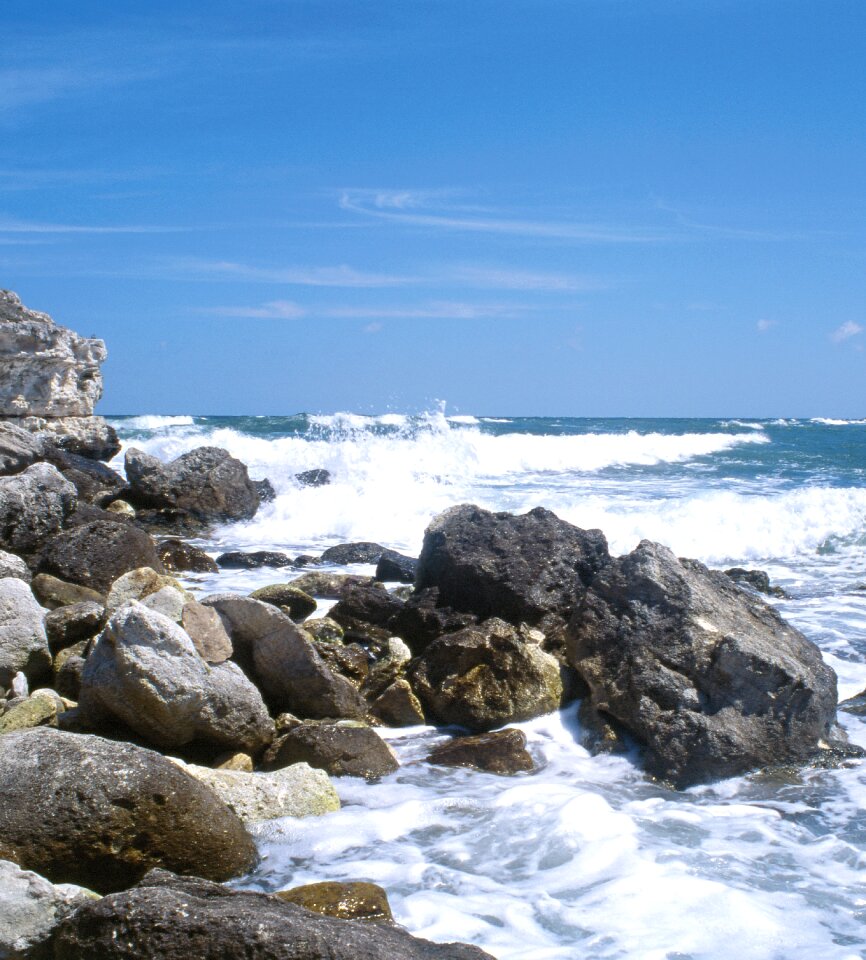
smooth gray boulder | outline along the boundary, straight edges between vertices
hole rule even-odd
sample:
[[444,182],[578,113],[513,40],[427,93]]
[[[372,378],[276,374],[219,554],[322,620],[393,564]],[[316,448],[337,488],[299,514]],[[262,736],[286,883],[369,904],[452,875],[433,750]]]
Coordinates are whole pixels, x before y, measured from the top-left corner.
[[524,623],[546,629],[565,624],[594,576],[610,562],[606,539],[600,530],[583,530],[560,519],[541,507],[519,516],[506,513],[493,513],[470,504],[451,508],[433,520],[426,531],[415,578],[416,591],[438,588],[438,605],[485,619],[495,617],[517,625]]
[[31,683],[47,678],[51,671],[51,655],[44,626],[45,611],[38,603],[26,582],[15,578],[0,579],[0,692],[9,688],[15,675],[21,670]]
[[31,415],[49,417],[89,417],[102,392],[101,366],[107,355],[103,340],[84,338],[64,327],[58,325],[46,314],[27,309],[16,294],[7,290],[0,290],[0,365],[3,369],[4,389],[0,395],[0,415],[22,417]]
[[43,444],[41,440],[19,425],[9,422],[0,421],[0,475],[15,474],[41,459],[43,452]]
[[77,907],[99,897],[97,893],[72,884],[55,885],[43,877],[31,871],[23,870],[16,864],[7,860],[0,860],[0,958],[26,958],[30,960],[50,960],[53,954],[50,941],[54,928]]
[[25,561],[17,555],[0,550],[0,578],[12,577],[30,583],[32,579],[32,575]]
[[159,753],[126,743],[42,727],[3,735],[0,742],[0,856],[57,882],[77,883],[103,893],[127,888],[156,866],[222,881],[250,870],[257,858],[254,842],[237,817],[207,788]]
[[124,498],[137,507],[184,510],[206,520],[230,520],[247,519],[253,516],[259,507],[259,496],[248,475],[246,466],[223,449],[215,447],[201,447],[184,454],[168,464],[164,464],[156,458],[134,448],[128,450],[125,457],[126,476],[129,486]]
[[272,740],[275,728],[259,693],[237,665],[231,662],[210,665],[204,660],[185,631],[172,620],[136,601],[129,601],[112,615],[85,663],[82,675],[79,705],[80,714],[89,722],[98,723],[110,718],[118,720],[160,748],[175,748],[194,743],[255,754]]
[[822,660],[820,650],[760,598],[737,587],[724,573],[710,570],[695,560],[679,560],[666,547],[644,540],[633,552],[616,560],[597,576],[568,627],[568,659],[590,687],[590,702],[597,712],[618,722],[646,746],[646,767],[651,773],[681,787],[739,774],[764,765],[803,760],[831,736],[837,704],[836,675]]
[[154,870],[135,887],[84,906],[60,925],[55,942],[55,960],[127,960],[136,956],[154,960],[190,960],[204,957],[222,960],[492,960],[491,956],[474,946],[455,943],[439,944],[416,938],[399,926],[383,923],[355,922],[321,915],[272,895],[234,890],[199,879],[177,877],[163,870]]
[[502,620],[491,619],[433,641],[420,656],[410,664],[407,676],[427,716],[440,723],[460,725],[474,732],[485,732],[508,723],[524,721],[557,710],[564,699],[560,665],[554,657],[542,651],[538,645],[526,642],[516,628]]
[[66,519],[77,506],[77,489],[52,465],[41,462],[36,463],[17,475],[0,478],[0,546],[17,553],[32,554],[39,550],[46,542],[60,531]]
[[286,615],[274,606],[248,597],[230,594],[220,594],[204,598],[203,605],[213,607],[220,615],[232,641],[236,658],[247,668],[273,708],[309,718],[362,718],[367,712],[366,702],[347,679],[331,671],[306,633]]

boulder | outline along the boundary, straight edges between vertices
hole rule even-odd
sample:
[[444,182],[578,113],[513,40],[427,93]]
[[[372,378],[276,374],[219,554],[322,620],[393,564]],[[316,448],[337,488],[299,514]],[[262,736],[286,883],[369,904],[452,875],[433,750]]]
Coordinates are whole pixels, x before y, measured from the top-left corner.
[[107,357],[103,340],[82,338],[72,331],[54,323],[48,315],[25,308],[16,294],[0,289],[0,364],[3,368],[4,388],[0,401],[0,415],[19,417],[33,415],[43,417],[90,416],[102,392],[100,365]]
[[405,601],[390,623],[391,629],[407,643],[412,652],[416,655],[422,653],[432,641],[446,634],[457,632],[476,623],[478,619],[474,614],[456,611],[441,603],[438,588],[433,587],[418,590]]
[[104,606],[105,598],[103,594],[98,591],[77,584],[66,582],[48,574],[41,573],[32,578],[31,589],[41,605],[49,610],[54,610],[62,607],[85,602],[91,602]]
[[120,499],[114,499],[107,503],[104,508],[108,513],[112,513],[124,518],[135,519],[137,515],[136,510],[127,501]]
[[337,644],[342,645],[344,638],[344,631],[338,623],[329,617],[321,617],[306,620],[303,629],[317,645],[324,644]]
[[15,423],[7,421],[0,421],[0,476],[11,474],[16,474],[43,458],[44,446],[42,440]]
[[7,578],[14,578],[22,580],[29,584],[32,578],[31,573],[25,561],[17,555],[0,550],[0,579]]
[[218,613],[212,608],[192,600],[185,603],[182,609],[181,624],[192,641],[195,648],[202,658],[210,664],[218,664],[230,659],[233,653],[232,643]]
[[215,573],[219,571],[217,563],[204,551],[182,540],[175,538],[170,538],[157,543],[157,553],[165,569],[172,572],[182,572]]
[[427,756],[427,761],[432,764],[456,767],[468,767],[483,771],[504,775],[534,770],[534,763],[526,747],[526,736],[521,730],[510,728],[489,733],[472,736],[455,738],[434,748]]
[[820,651],[760,598],[736,587],[724,573],[711,571],[695,560],[678,560],[666,547],[644,540],[633,552],[615,561],[597,576],[568,627],[568,657],[589,686],[592,705],[602,714],[612,717],[646,747],[646,769],[679,787],[740,774],[757,767],[804,758],[832,734],[837,699],[835,673],[822,662]]
[[390,637],[381,654],[369,668],[367,680],[364,685],[363,692],[369,698],[378,696],[389,685],[404,674],[408,664],[412,658],[412,654],[407,645],[398,637]]
[[33,554],[61,529],[66,519],[76,506],[77,496],[75,487],[52,465],[40,462],[32,465],[16,476],[0,478],[0,545],[16,553]]
[[70,884],[55,885],[32,871],[23,870],[16,864],[7,860],[0,860],[0,958],[26,958],[30,960],[51,960],[53,953],[50,942],[55,927],[81,904],[100,898],[95,892]]
[[476,732],[484,732],[508,723],[525,721],[560,708],[563,695],[561,668],[557,660],[534,644],[527,643],[513,626],[501,620],[493,619],[440,638],[429,645],[423,654],[410,665],[408,678],[427,715],[439,723],[460,725]]
[[83,671],[79,705],[81,716],[95,725],[108,719],[118,720],[160,748],[175,748],[194,743],[214,748],[259,752],[273,737],[274,727],[259,693],[236,664],[228,662],[210,666],[196,650],[190,637],[175,622],[135,601],[130,601],[112,615],[87,660]]
[[376,780],[398,769],[399,764],[391,748],[372,728],[361,723],[306,722],[295,726],[271,745],[261,763],[261,770],[278,770],[288,765],[302,762],[335,776],[353,776]]
[[80,500],[92,504],[103,505],[115,499],[126,484],[117,472],[97,460],[56,448],[51,448],[50,452],[46,454],[45,459],[57,468],[75,487]]
[[384,551],[384,547],[376,543],[364,541],[340,544],[325,550],[321,555],[320,561],[327,564],[342,565],[357,563],[375,564],[379,559]]
[[30,416],[18,421],[25,429],[35,432],[53,447],[75,455],[98,461],[109,461],[121,451],[121,444],[114,428],[101,416],[52,417],[48,418]]
[[151,872],[137,887],[83,906],[60,925],[55,940],[55,960],[128,960],[132,957],[147,957],[153,960],[189,960],[193,958],[219,958],[223,960],[423,960],[493,960],[475,946],[454,943],[438,944],[414,937],[400,927],[385,923],[355,923],[316,913],[272,895],[232,890],[204,880],[177,877],[163,870]]
[[363,881],[335,882],[327,881],[314,883],[279,891],[274,895],[283,901],[296,904],[315,913],[346,920],[358,920],[380,922],[393,922],[393,916],[385,890],[377,884]]
[[271,604],[279,608],[288,608],[284,611],[294,620],[299,622],[303,620],[316,609],[317,603],[310,595],[299,589],[292,583],[282,583],[265,586],[256,590],[249,595],[255,599]]
[[175,760],[188,773],[206,785],[244,822],[255,822],[287,817],[318,816],[341,809],[340,800],[326,772],[300,762],[272,772],[252,772],[204,767]]
[[57,715],[65,710],[65,706],[60,698],[55,692],[50,690],[40,689],[26,699],[17,703],[0,716],[0,734],[6,734],[13,731],[33,728],[41,726],[57,726]]
[[220,555],[215,559],[219,567],[227,569],[257,569],[263,567],[293,567],[293,559],[285,554],[272,551],[259,551],[251,552],[231,551]]
[[85,658],[89,641],[82,641],[62,650],[54,657],[52,673],[52,685],[59,695],[77,703],[80,695],[81,678],[86,660]]
[[159,866],[221,881],[249,870],[256,861],[255,845],[237,817],[210,790],[158,753],[129,744],[44,727],[0,736],[0,856],[46,876],[54,882],[78,883],[103,893],[124,888],[137,881],[152,867]]
[[15,675],[21,670],[31,683],[41,681],[51,673],[51,656],[43,623],[44,611],[37,602],[27,583],[15,578],[0,579],[0,692],[9,688]]
[[184,602],[193,598],[180,584],[176,579],[167,575],[158,573],[150,565],[125,572],[113,582],[106,598],[106,610],[109,615],[130,600],[143,601],[167,587],[174,588],[184,595]]
[[54,609],[44,616],[44,626],[51,654],[56,655],[59,651],[95,636],[104,626],[106,618],[105,608],[101,604],[90,601],[86,601]]
[[272,502],[276,499],[276,492],[270,480],[266,478],[259,480],[252,480],[251,482],[259,498],[260,504]]
[[403,677],[391,682],[371,703],[371,708],[374,715],[385,725],[398,728],[424,724],[425,720],[423,709],[420,702],[413,692],[409,683]]
[[127,572],[149,566],[159,573],[163,572],[153,541],[148,534],[127,522],[99,519],[86,522],[58,534],[47,543],[42,553],[40,571],[101,592],[107,592],[115,580]]
[[377,562],[375,577],[376,581],[394,581],[406,584],[414,583],[418,562],[417,558],[408,557],[395,551],[385,549]]
[[330,484],[331,480],[331,475],[329,471],[325,469],[312,469],[296,474],[295,478],[301,486],[311,486],[316,487]]
[[360,718],[366,714],[366,704],[358,692],[344,677],[334,674],[325,663],[306,633],[276,607],[248,597],[229,594],[222,594],[205,598],[202,603],[217,610],[231,638],[236,657],[255,679],[271,706],[278,711],[288,711],[304,717],[317,718],[337,717]]
[[760,593],[779,598],[786,598],[786,593],[781,587],[771,585],[768,574],[761,570],[752,570],[736,567],[725,570],[724,573],[734,582],[748,587]]
[[341,641],[336,642],[319,640],[311,635],[317,650],[325,662],[333,672],[347,678],[356,688],[361,688],[369,676],[369,653],[359,644],[355,643],[345,644]]
[[391,622],[402,610],[403,602],[389,592],[380,584],[352,586],[345,590],[341,599],[329,612],[329,617],[341,625],[345,630],[353,628],[360,629],[363,633],[363,625],[377,626],[388,630]]
[[208,520],[229,520],[248,519],[254,515],[259,505],[259,497],[248,475],[246,466],[223,449],[215,447],[201,447],[184,454],[168,464],[164,464],[154,457],[134,448],[127,451],[125,458],[126,475],[129,486],[126,497],[134,506],[179,509]]
[[374,583],[374,578],[354,575],[328,573],[313,571],[304,574],[292,581],[292,585],[312,596],[324,599],[342,599],[346,592],[356,587],[372,587]]
[[606,539],[600,530],[583,530],[564,521],[541,507],[520,516],[489,512],[471,504],[454,507],[434,519],[426,531],[417,569],[416,590],[438,587],[440,604],[484,619],[495,617],[517,625],[522,622],[544,628],[552,624],[565,624],[594,576],[610,562]]

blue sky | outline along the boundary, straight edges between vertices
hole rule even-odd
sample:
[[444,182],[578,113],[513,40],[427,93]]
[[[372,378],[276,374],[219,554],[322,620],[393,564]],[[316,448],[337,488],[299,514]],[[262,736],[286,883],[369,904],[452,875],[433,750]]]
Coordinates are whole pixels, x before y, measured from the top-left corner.
[[866,411],[866,4],[856,0],[264,0],[128,3],[5,1],[0,8],[0,283],[65,325],[108,341],[102,413],[255,413],[417,411],[445,399],[450,412],[590,416],[863,416]]

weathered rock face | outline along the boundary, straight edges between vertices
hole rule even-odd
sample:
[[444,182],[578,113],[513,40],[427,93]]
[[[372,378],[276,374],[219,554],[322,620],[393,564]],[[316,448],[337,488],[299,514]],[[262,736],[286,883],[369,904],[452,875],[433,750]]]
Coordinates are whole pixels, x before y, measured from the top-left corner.
[[315,597],[326,599],[342,599],[348,591],[356,587],[363,586],[372,587],[375,581],[373,577],[369,577],[341,574],[331,574],[323,572],[308,572],[292,581],[292,585]]
[[103,340],[83,338],[67,328],[56,325],[48,315],[25,308],[16,294],[0,289],[0,362],[3,368],[4,387],[0,395],[0,415],[19,417],[33,415],[43,417],[89,417],[102,392],[100,365],[107,355]]
[[502,775],[506,775],[534,770],[534,764],[531,756],[526,748],[526,736],[522,731],[512,728],[474,736],[456,738],[434,748],[427,757],[428,762],[439,765],[472,768]]
[[257,569],[263,567],[293,567],[293,561],[291,557],[282,553],[271,551],[257,551],[251,552],[232,551],[219,555],[216,560],[217,566],[227,569]]
[[159,748],[180,747],[194,742],[257,754],[273,737],[274,727],[258,691],[235,663],[208,664],[198,653],[186,632],[171,620],[132,600],[113,614],[86,661],[82,677],[79,706],[82,716],[95,724],[107,718],[118,719]]
[[0,476],[19,472],[42,458],[44,447],[42,440],[34,436],[29,432],[18,425],[8,422],[0,421]]
[[103,893],[124,888],[140,879],[151,867],[160,866],[221,881],[250,869],[256,859],[255,845],[237,817],[208,789],[160,754],[131,745],[44,727],[0,736],[0,855],[57,882],[78,883]]
[[409,679],[428,716],[441,723],[460,725],[477,732],[484,732],[507,723],[527,720],[557,710],[561,705],[563,690],[560,664],[534,644],[526,643],[514,627],[497,618],[440,638],[429,645],[423,654],[409,666]]
[[322,552],[320,559],[322,563],[341,565],[356,563],[376,563],[384,552],[385,548],[379,544],[365,541],[339,544]]
[[371,728],[360,724],[345,724],[326,722],[307,722],[294,727],[269,748],[262,762],[262,770],[276,770],[291,764],[303,762],[336,776],[356,776],[374,780],[398,770],[399,764],[393,752],[383,739]]
[[441,636],[458,631],[477,622],[477,617],[471,613],[458,612],[441,603],[438,588],[433,587],[417,591],[405,601],[400,610],[389,623],[390,628],[406,642],[414,654],[421,654],[431,642]]
[[221,617],[232,641],[236,658],[249,670],[272,707],[309,718],[362,718],[366,713],[366,703],[349,681],[330,670],[307,635],[287,616],[274,606],[251,598],[228,594],[205,597],[202,604],[215,608]]
[[50,611],[44,618],[44,627],[52,654],[95,636],[105,624],[106,612],[102,604],[86,601],[72,604]]
[[86,905],[61,924],[55,942],[55,960],[128,960],[133,957],[148,957],[157,960],[191,960],[194,956],[227,960],[433,960],[492,960],[489,955],[474,946],[453,943],[438,944],[416,938],[401,928],[389,924],[357,923],[318,914],[266,894],[234,891],[220,885],[197,879],[176,877],[162,870],[152,872],[135,888]]
[[417,558],[408,557],[393,550],[385,549],[379,558],[376,569],[375,578],[379,581],[395,581],[406,584],[414,583],[417,570]]
[[32,554],[60,530],[65,520],[74,509],[77,502],[76,488],[61,475],[55,467],[46,463],[36,463],[17,475],[0,479],[0,545],[17,553]]
[[17,555],[0,550],[0,579],[10,577],[23,580],[28,583],[31,583],[32,575],[26,563]]
[[259,505],[259,496],[248,476],[246,466],[223,449],[214,447],[201,447],[184,454],[168,464],[134,448],[127,451],[125,465],[129,487],[126,497],[134,506],[179,509],[205,519],[222,520],[248,519],[254,515]]
[[75,486],[80,501],[93,504],[102,505],[109,503],[118,496],[125,485],[124,480],[112,469],[98,460],[57,448],[51,447],[44,458],[51,463]]
[[598,575],[568,627],[568,657],[590,688],[592,705],[601,713],[614,718],[646,746],[647,770],[680,786],[736,775],[763,765],[802,759],[817,748],[835,723],[836,675],[823,663],[819,650],[761,600],[736,587],[725,574],[711,571],[696,561],[678,560],[667,548],[644,540],[632,553],[618,559]]
[[0,860],[0,958],[26,958],[30,960],[51,960],[50,939],[52,932],[62,919],[83,903],[98,898],[97,894],[71,884],[54,885],[36,873],[23,870],[16,864],[6,860]]
[[255,590],[250,596],[255,599],[268,603],[279,608],[287,608],[283,610],[294,620],[299,622],[315,611],[317,605],[315,600],[308,594],[298,589],[291,583],[280,583],[266,586]]
[[46,441],[48,447],[91,459],[107,461],[120,452],[121,444],[115,430],[102,416],[66,416],[56,417],[28,416],[9,421],[20,427],[38,435],[40,440]]
[[147,533],[128,523],[122,521],[96,519],[63,531],[51,539],[43,549],[40,570],[61,579],[105,593],[116,579],[128,571],[147,566],[161,573],[163,569],[156,552],[155,545]]
[[157,543],[157,550],[164,567],[169,571],[218,572],[219,568],[214,560],[202,550],[176,538],[170,538]]
[[600,530],[583,530],[561,520],[541,507],[521,516],[490,512],[470,504],[452,508],[435,519],[427,529],[418,563],[416,590],[438,587],[440,605],[473,614],[482,619],[497,617],[514,624],[544,625],[550,618],[563,622],[569,618],[591,580],[610,560],[605,537]]
[[44,611],[38,604],[29,587],[24,581],[13,578],[0,579],[0,691],[8,690],[16,673],[22,671],[31,682],[41,680],[50,674],[51,658],[43,622]]

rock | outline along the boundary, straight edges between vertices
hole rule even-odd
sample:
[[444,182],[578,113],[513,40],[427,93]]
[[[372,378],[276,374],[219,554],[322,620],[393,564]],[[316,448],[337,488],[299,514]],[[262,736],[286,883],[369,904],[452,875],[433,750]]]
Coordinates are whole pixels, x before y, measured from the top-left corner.
[[45,727],[0,736],[0,856],[40,873],[52,881],[78,883],[103,893],[124,888],[137,881],[152,867],[159,866],[222,881],[249,870],[256,860],[255,845],[237,817],[207,788],[164,757],[143,748],[83,734],[72,734]]
[[185,603],[182,611],[181,624],[192,641],[195,648],[202,658],[210,664],[218,664],[230,659],[233,653],[232,643],[218,613],[213,608],[205,606],[193,600]]
[[328,616],[306,620],[304,624],[304,630],[316,644],[342,644],[344,636],[343,628],[335,621]]
[[31,584],[31,589],[42,606],[50,610],[84,602],[92,602],[103,606],[105,601],[104,595],[98,591],[76,584],[66,582],[48,574],[41,573],[34,577]]
[[493,960],[474,945],[438,944],[416,938],[398,926],[384,923],[354,923],[318,914],[268,894],[237,891],[204,880],[176,877],[164,871],[153,871],[137,887],[84,906],[60,925],[55,941],[55,960],[128,960],[133,957],[147,957],[153,960],[188,960],[207,957],[222,960],[423,960]]
[[310,572],[304,574],[292,581],[292,585],[312,596],[324,599],[342,599],[348,590],[358,587],[372,587],[375,581],[373,577],[365,577],[353,575],[325,573],[321,572]]
[[120,499],[114,499],[104,507],[107,512],[131,519],[135,519],[137,514],[134,508],[127,501]]
[[632,553],[618,559],[597,577],[569,625],[568,658],[590,687],[592,706],[622,724],[646,749],[647,770],[679,787],[736,775],[767,764],[789,762],[808,756],[822,740],[829,739],[835,721],[836,676],[822,661],[820,651],[764,602],[735,586],[725,574],[711,571],[697,561],[677,559],[667,548],[644,540]]
[[296,474],[295,478],[300,485],[316,487],[330,484],[331,480],[331,475],[329,471],[325,469],[312,469]]
[[51,656],[43,623],[44,610],[40,607],[27,583],[14,578],[0,579],[0,691],[9,688],[16,673],[22,671],[32,684],[49,676],[51,668]]
[[376,581],[395,581],[406,584],[414,584],[417,568],[418,560],[401,554],[392,550],[384,550],[377,563],[375,577]]
[[316,609],[316,601],[308,594],[297,588],[291,583],[279,583],[259,588],[249,595],[253,598],[271,604],[280,608],[288,608],[286,612],[294,620],[299,622],[303,620]]
[[99,367],[106,357],[105,345],[102,340],[82,338],[69,329],[56,325],[48,315],[24,308],[16,294],[4,290],[0,292],[0,362],[3,368],[4,388],[0,401],[0,414],[7,416],[89,417],[102,392],[102,380]]
[[370,667],[368,677],[362,692],[369,698],[376,698],[388,686],[394,681],[403,675],[412,655],[407,645],[398,637],[389,638],[381,655]]
[[[210,521],[189,511],[172,508],[149,509],[140,507],[135,509],[136,524],[150,531],[156,536],[166,536],[192,538],[203,536],[209,529]],[[124,496],[128,495],[125,489]]]
[[723,572],[736,583],[748,586],[760,593],[771,596],[782,598],[787,596],[783,588],[772,586],[766,572],[759,570],[750,570],[734,567]]
[[327,642],[315,641],[317,650],[325,662],[333,672],[344,677],[357,688],[361,688],[369,675],[369,656],[366,650],[358,644],[353,643],[345,645],[341,642]]
[[46,454],[45,459],[57,468],[76,489],[79,501],[100,505],[112,501],[124,487],[124,481],[114,470],[102,463],[90,458],[51,447],[50,453]]
[[600,530],[581,530],[540,507],[520,516],[504,513],[493,513],[471,505],[456,506],[437,517],[427,529],[418,563],[416,590],[438,587],[440,604],[485,619],[493,616],[517,625],[522,622],[545,629],[551,622],[565,624],[594,576],[610,562],[606,539]]
[[23,472],[14,476],[0,478],[0,545],[16,553],[32,554],[59,531],[68,515],[74,510],[77,502],[76,488],[64,478],[54,466],[41,462],[32,465]]
[[413,692],[409,683],[403,678],[399,678],[386,687],[382,693],[372,702],[371,707],[375,716],[385,724],[392,727],[404,727],[425,724],[425,719],[423,709],[420,702]]
[[32,578],[31,572],[24,560],[14,554],[0,550],[0,579],[13,578],[22,580],[29,584]]
[[266,503],[273,502],[276,498],[276,491],[268,478],[260,480],[251,480],[252,485],[258,495],[260,503]]
[[352,543],[340,544],[327,549],[321,554],[320,561],[327,564],[342,565],[357,563],[375,564],[386,549],[377,543],[362,541]]
[[77,703],[80,695],[81,677],[83,672],[88,641],[81,641],[76,644],[60,651],[54,658],[53,671],[53,688],[62,696]]
[[189,601],[191,595],[181,588],[168,585],[144,598],[141,602],[145,607],[163,615],[177,624],[181,624],[184,608]]
[[153,541],[145,532],[125,522],[110,520],[93,520],[58,534],[49,541],[43,551],[39,570],[62,579],[106,593],[113,583],[125,573],[143,567],[152,567],[158,574],[163,572]]
[[255,822],[287,817],[318,816],[341,809],[340,800],[326,772],[303,763],[297,763],[279,770],[257,773],[198,766],[175,760],[188,773],[206,785],[244,822]]
[[34,872],[22,870],[18,865],[7,860],[0,860],[0,958],[27,958],[31,960],[50,960],[53,955],[49,941],[56,926],[81,904],[100,898],[98,894],[84,888],[69,884],[54,885]]
[[344,920],[380,921],[393,922],[393,916],[385,890],[377,884],[363,881],[333,882],[314,883],[279,891],[274,895],[283,901],[296,904],[315,913]]
[[129,600],[143,601],[166,587],[172,587],[184,595],[184,602],[193,599],[191,595],[185,590],[176,579],[167,575],[158,573],[152,567],[145,566],[125,572],[113,582],[106,598],[106,610],[109,615]]
[[44,445],[41,439],[34,436],[27,430],[12,422],[0,421],[0,476],[11,474],[16,474],[43,458]]
[[303,761],[334,776],[354,776],[374,780],[393,772],[400,766],[393,752],[384,740],[371,728],[361,723],[306,722],[294,727],[274,742],[264,755],[260,769],[267,771],[279,769]]
[[483,732],[508,723],[524,721],[557,710],[561,705],[563,690],[559,663],[535,645],[526,643],[514,627],[498,619],[492,619],[480,624],[440,638],[429,645],[423,654],[410,665],[408,678],[427,715],[440,723],[461,725],[472,731]]
[[391,622],[402,610],[403,602],[387,591],[382,585],[375,584],[368,586],[350,586],[344,591],[343,596],[329,612],[329,616],[345,629],[358,628],[363,632],[363,625],[367,624],[388,629]]
[[87,660],[82,675],[79,709],[84,719],[97,724],[109,718],[117,719],[159,748],[175,748],[194,743],[257,754],[273,737],[274,727],[259,693],[236,664],[229,662],[209,666],[196,650],[191,639],[176,623],[132,600],[113,613]]
[[227,569],[257,569],[261,567],[288,567],[293,566],[292,558],[285,554],[272,551],[257,551],[248,553],[237,551],[220,554],[215,560],[219,567]]
[[248,754],[241,752],[230,753],[222,754],[214,759],[212,766],[214,770],[226,770],[252,773],[254,769],[253,758]]
[[434,587],[417,591],[405,601],[402,607],[390,623],[391,630],[405,641],[414,654],[421,654],[432,641],[446,634],[457,632],[476,623],[477,619],[474,614],[457,612],[451,608],[440,603],[439,590]]
[[96,635],[103,628],[106,618],[106,611],[102,605],[91,601],[80,602],[50,611],[44,618],[44,626],[51,654],[56,655],[59,651]]
[[75,455],[98,461],[109,461],[121,451],[121,445],[116,432],[101,416],[46,418],[30,416],[22,419],[20,423],[24,428],[35,432],[53,447]]
[[215,573],[219,571],[217,563],[202,550],[176,538],[170,538],[157,543],[157,553],[165,569],[172,572],[181,572],[186,571],[204,573]]
[[65,709],[61,700],[53,691],[46,691],[40,690],[8,710],[0,716],[0,734],[43,726],[57,726],[57,715]]
[[287,616],[273,606],[251,598],[228,594],[206,597],[202,603],[217,610],[231,638],[236,658],[249,670],[275,711],[285,710],[305,717],[318,718],[334,717],[361,718],[366,714],[366,702],[345,678],[335,674],[329,669],[307,635]]
[[207,520],[227,520],[250,519],[259,507],[259,497],[248,476],[247,467],[224,450],[216,447],[201,447],[180,456],[169,464],[163,464],[157,459],[134,448],[127,451],[125,458],[126,475],[129,486],[127,498],[135,507],[170,508],[181,509]]
[[473,736],[456,738],[434,748],[427,757],[427,761],[433,764],[456,767],[467,767],[498,774],[506,775],[534,770],[534,764],[531,756],[526,749],[526,736],[522,731],[512,728]]

